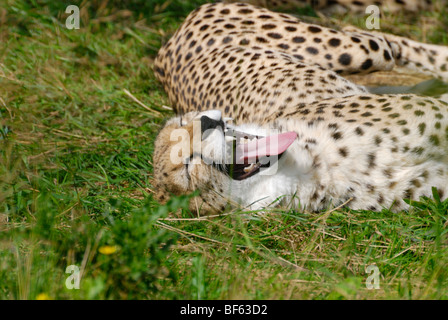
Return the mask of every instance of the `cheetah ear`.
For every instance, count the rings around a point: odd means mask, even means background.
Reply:
[[[285,152],[289,147],[293,143],[297,136],[297,132],[287,132],[282,134],[274,135],[270,136],[259,139],[254,139],[245,144],[241,144],[237,146],[236,153],[237,164],[238,163],[246,161],[250,163],[259,159],[263,157],[272,156],[277,156]]]

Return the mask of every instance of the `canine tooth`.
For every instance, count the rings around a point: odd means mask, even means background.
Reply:
[[[251,164],[247,167],[246,167],[242,170],[247,173],[248,172],[252,171],[258,164],[259,163],[253,163]]]

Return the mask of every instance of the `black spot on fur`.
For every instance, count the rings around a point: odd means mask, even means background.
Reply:
[[[340,39],[334,38],[333,38],[328,41],[328,42],[331,47],[338,47],[341,43]]]
[[[362,69],[365,70],[366,70],[372,67],[373,63],[371,59],[366,59],[368,60],[365,60],[361,66]]]
[[[306,41],[307,40],[303,37],[295,37],[291,40],[295,43],[302,43]]]
[[[339,63],[345,66],[346,66],[350,65],[352,60],[352,56],[350,54],[346,53],[342,54],[341,54],[338,59]]]

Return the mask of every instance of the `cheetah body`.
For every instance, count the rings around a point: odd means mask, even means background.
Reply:
[[[255,210],[265,207],[279,198],[284,205],[292,203],[308,210],[317,211],[344,204],[353,209],[379,210],[386,208],[396,211],[409,208],[402,199],[417,199],[422,196],[431,196],[431,187],[437,187],[442,198],[448,194],[448,104],[435,99],[408,95],[385,96],[381,95],[361,95],[341,98],[335,98],[312,103],[304,109],[288,110],[286,116],[265,124],[246,124],[235,127],[239,131],[255,135],[268,135],[271,130],[282,132],[297,132],[297,138],[275,165],[256,175],[240,181],[231,178],[214,167],[204,163],[204,154],[186,153],[185,159],[190,158],[190,165],[181,164],[177,167],[162,168],[160,172],[170,172],[170,177],[184,177],[180,180],[172,180],[168,183],[170,192],[188,193],[198,189],[202,190],[201,196],[192,204],[195,209],[202,207],[203,212],[218,212],[223,209],[229,200],[242,207]],[[176,126],[180,118],[175,118],[161,133],[156,145],[155,162],[167,164],[170,152],[165,152],[179,141],[173,142],[169,134],[176,129],[191,126],[192,121]],[[224,137],[218,133],[202,140],[204,150],[224,146]],[[199,113],[193,112],[183,117],[197,119],[210,111]],[[214,162],[223,164],[222,153],[215,152]],[[303,110],[309,111],[305,116]],[[158,188],[159,192],[166,189]]]

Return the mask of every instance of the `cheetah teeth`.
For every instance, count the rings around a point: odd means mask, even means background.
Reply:
[[[239,141],[240,144],[246,144],[250,142],[250,141],[257,140],[257,138],[255,137],[250,138],[246,137],[241,137]]]
[[[258,163],[253,163],[246,167],[244,167],[243,171],[246,173],[250,172],[257,169],[261,166],[260,162],[256,162]]]

